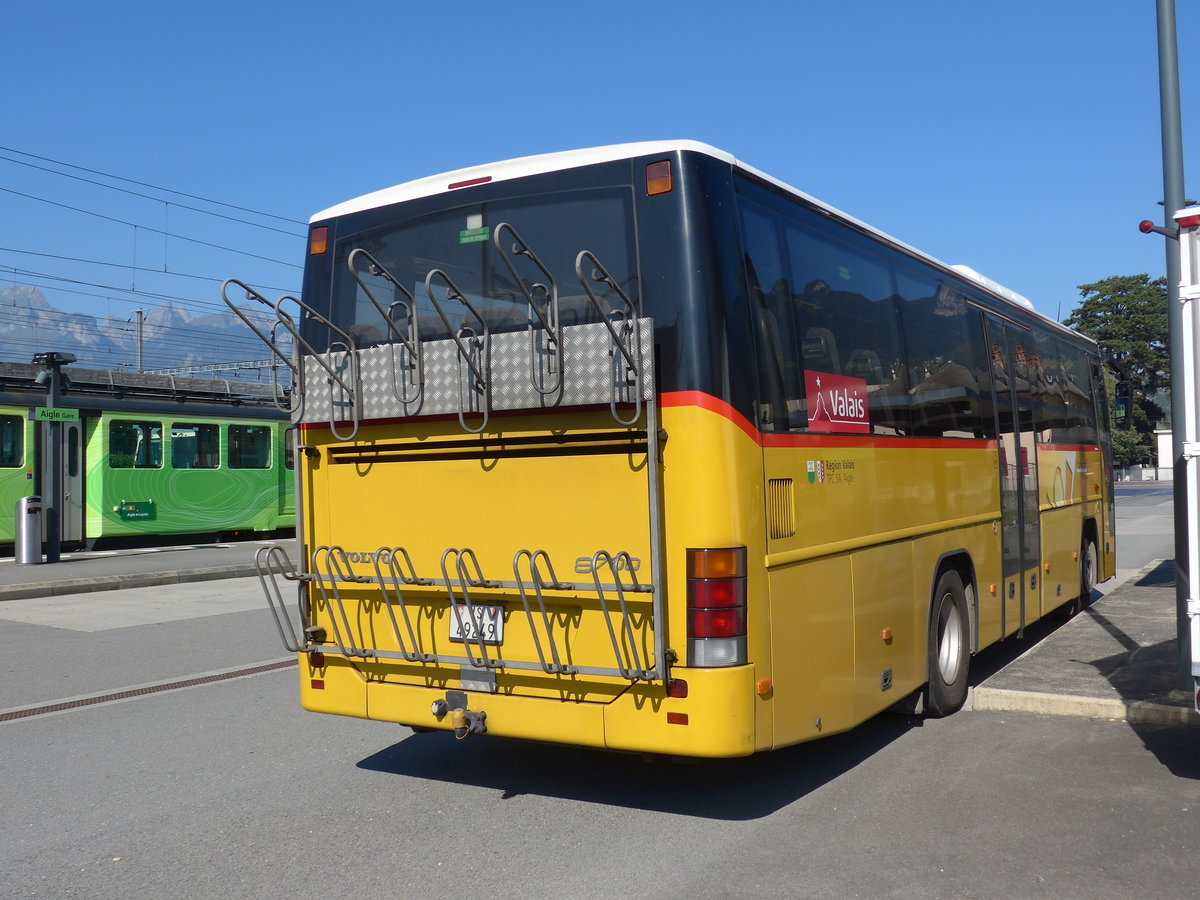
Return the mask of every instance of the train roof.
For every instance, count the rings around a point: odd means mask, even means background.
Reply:
[[[461,189],[482,183],[495,183],[530,176],[637,157],[688,151],[706,155],[772,184],[853,225],[961,277],[1055,325],[1059,324],[1036,312],[1030,300],[966,266],[948,264],[828,204],[737,159],[734,155],[701,142],[684,140],[627,143],[523,157],[464,168],[422,178],[363,195],[328,208],[311,216],[311,223]]]
[[[110,370],[95,370],[70,366],[61,371],[71,382],[62,399],[63,406],[110,410],[137,410],[170,405],[174,408],[203,409],[206,413],[234,416],[283,418],[283,414],[276,408],[274,391],[269,385]],[[26,405],[44,402],[48,389],[37,380],[44,370],[44,365],[2,362],[0,366],[0,402]]]

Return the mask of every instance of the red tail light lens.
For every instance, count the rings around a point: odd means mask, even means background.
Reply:
[[[689,609],[689,635],[694,638],[727,638],[744,636],[746,632],[745,607],[733,609]]]
[[[747,662],[747,628],[746,547],[715,549],[691,549],[687,551],[688,595],[687,606],[689,665],[703,667],[742,665]]]

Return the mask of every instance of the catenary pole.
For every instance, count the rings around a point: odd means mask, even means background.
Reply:
[[[1189,619],[1187,613],[1187,600],[1190,595],[1189,534],[1198,524],[1189,520],[1189,492],[1195,493],[1196,486],[1189,483],[1188,467],[1185,458],[1185,425],[1193,412],[1188,401],[1190,372],[1194,365],[1190,336],[1179,299],[1180,265],[1178,244],[1174,241],[1166,240],[1166,277],[1168,293],[1168,318],[1171,353],[1171,373],[1173,438],[1172,442],[1175,540],[1176,611],[1178,640],[1177,681],[1180,688],[1190,690],[1192,686]],[[1175,4],[1174,0],[1157,0],[1157,17],[1164,193],[1164,227],[1175,227],[1174,213],[1185,206],[1185,198]]]

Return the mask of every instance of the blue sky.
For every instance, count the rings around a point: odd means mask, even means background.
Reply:
[[[1154,0],[976,0],[739,2],[475,3],[209,3],[183,6],[116,1],[68,8],[12,3],[5,13],[5,108],[0,133],[0,286],[35,284],[61,309],[124,316],[173,296],[197,314],[218,309],[218,280],[233,275],[277,293],[299,289],[303,225],[311,214],[350,197],[429,174],[516,156],[628,141],[687,138],[709,143],[949,263],[963,263],[1025,295],[1047,316],[1066,316],[1080,299],[1076,286],[1115,274],[1164,274],[1164,240],[1135,230],[1141,218],[1161,219],[1162,183]],[[1183,0],[1178,10],[1186,167],[1200,144],[1200,62],[1186,45],[1200,30],[1200,4]],[[33,159],[53,160],[281,217],[268,219]],[[147,199],[32,168],[31,163],[151,196]],[[195,212],[190,205],[282,229],[281,233]]]

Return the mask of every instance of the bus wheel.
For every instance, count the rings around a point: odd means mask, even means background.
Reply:
[[[1077,611],[1082,612],[1090,605],[1098,571],[1098,549],[1095,541],[1090,537],[1085,535],[1082,542],[1080,558],[1080,593],[1075,604]]]
[[[931,717],[944,717],[960,709],[965,701],[967,692],[969,659],[968,620],[965,588],[957,571],[951,569],[944,572],[938,581],[931,610],[928,649],[928,677],[926,714]]]

